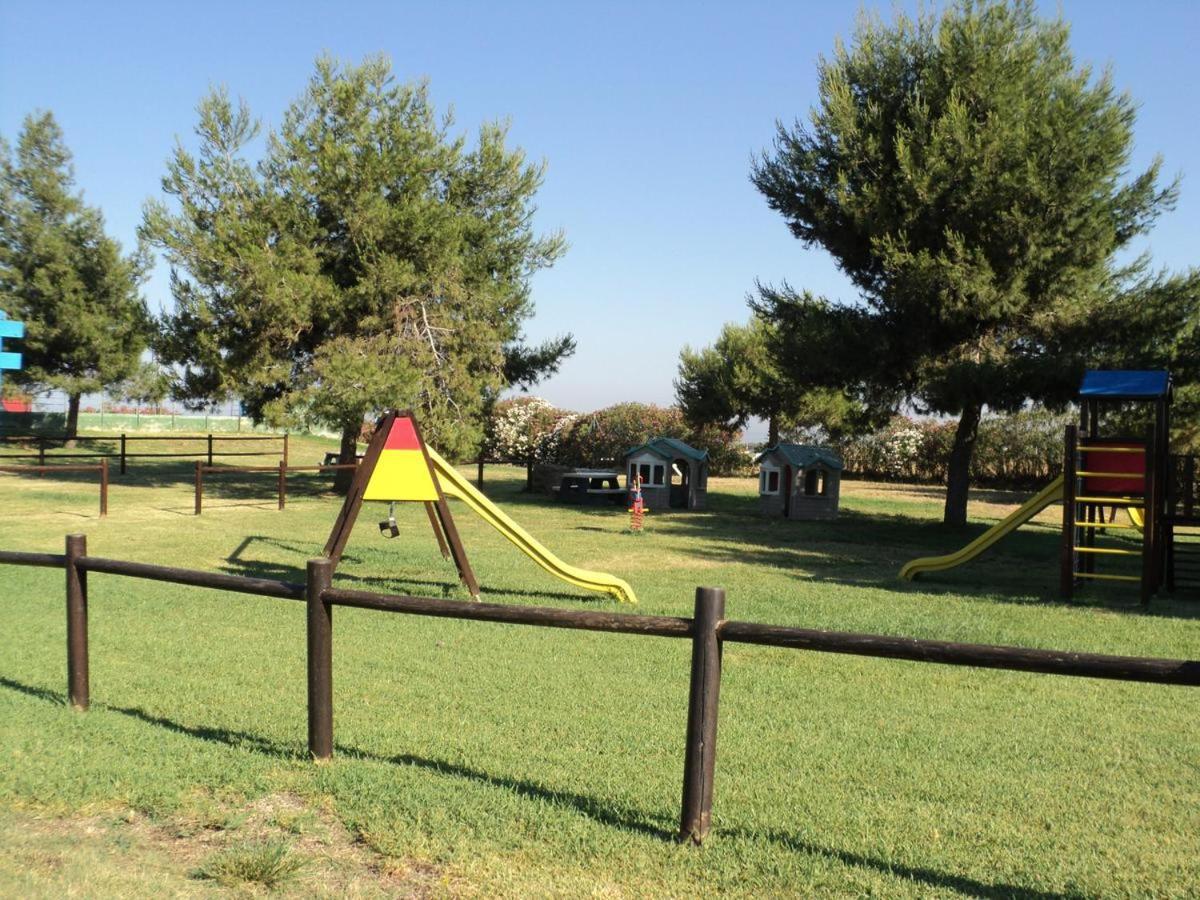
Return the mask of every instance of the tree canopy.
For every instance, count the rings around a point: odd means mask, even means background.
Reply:
[[[756,314],[744,325],[726,323],[713,345],[696,350],[686,345],[681,352],[678,377],[675,381],[676,400],[687,421],[694,427],[716,425],[727,430],[741,430],[752,416],[768,421],[768,445],[777,444],[781,433],[807,427],[819,428],[835,436],[850,428],[861,418],[862,407],[846,395],[841,387],[815,383],[809,378],[796,378],[796,367],[787,375],[777,361],[781,345],[792,351],[804,341],[800,334],[793,343],[784,345],[777,326]],[[824,345],[814,348],[818,353]]]
[[[10,375],[13,383],[35,389],[60,389],[68,395],[67,439],[75,438],[81,395],[115,386],[137,370],[141,354],[150,340],[151,319],[139,291],[149,263],[141,249],[123,256],[119,243],[106,235],[100,211],[86,205],[75,185],[71,156],[55,118],[48,112],[26,117],[14,150],[0,138],[0,309],[25,323],[26,333],[22,347],[24,367]]]
[[[533,231],[534,199],[545,169],[506,145],[506,126],[486,123],[472,144],[450,132],[451,118],[435,113],[425,83],[399,84],[383,58],[346,66],[322,57],[303,95],[287,109],[278,128],[267,133],[261,160],[246,159],[261,129],[246,106],[219,89],[200,101],[196,153],[178,146],[162,184],[171,203],[155,201],[146,206],[142,234],[163,250],[171,267],[175,311],[165,318],[161,357],[182,368],[181,395],[199,401],[235,392],[244,398],[249,414],[274,424],[319,423],[342,430],[344,457],[349,458],[363,419],[390,405],[418,409],[427,438],[447,454],[461,454],[479,444],[484,396],[508,383],[505,364],[520,353],[521,324],[531,315],[530,277],[554,262],[566,248],[561,234],[539,236]]]
[[[1030,399],[1059,403],[1072,395],[1085,362],[1095,362],[1104,326],[1140,315],[1127,289],[1146,260],[1121,267],[1116,258],[1176,197],[1175,185],[1159,186],[1159,161],[1140,173],[1128,172],[1135,115],[1134,100],[1115,89],[1110,74],[1075,64],[1066,23],[1037,18],[1032,0],[963,0],[939,15],[899,16],[891,25],[864,15],[852,40],[819,63],[819,101],[808,122],[780,125],[774,147],[756,162],[751,179],[799,240],[828,250],[861,295],[853,305],[831,305],[786,290],[764,297],[760,309],[773,322],[820,321],[831,335],[850,335],[850,349],[833,349],[832,375],[894,391],[926,411],[960,416],[949,468],[946,521],[965,522],[968,467],[983,406],[1013,410]]]

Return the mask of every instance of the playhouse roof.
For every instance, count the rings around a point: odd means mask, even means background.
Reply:
[[[699,450],[678,439],[663,437],[653,439],[627,451],[626,458],[642,451],[648,451],[668,461],[681,457],[699,462],[708,458],[708,452]]]
[[[843,464],[839,457],[831,451],[816,446],[781,443],[766,449],[756,458],[756,462],[760,462],[768,456],[778,453],[790,464],[800,469],[808,468],[818,463],[822,464],[828,468],[839,471],[843,469]]]
[[[1102,398],[1120,400],[1157,399],[1167,395],[1170,390],[1170,374],[1165,370],[1090,370],[1085,373],[1079,393],[1081,397]]]

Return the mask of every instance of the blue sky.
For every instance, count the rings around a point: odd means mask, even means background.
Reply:
[[[534,280],[537,314],[526,330],[534,340],[570,330],[580,342],[578,354],[536,392],[562,406],[585,410],[624,400],[670,403],[679,347],[710,343],[723,322],[746,319],[745,296],[756,280],[789,282],[834,297],[850,296],[846,283],[823,251],[803,249],[748,182],[751,157],[771,142],[775,121],[803,116],[814,102],[816,58],[852,32],[859,4],[846,2],[736,3],[228,3],[0,2],[0,6],[0,134],[12,141],[28,111],[49,108],[63,127],[87,201],[104,209],[111,234],[131,246],[144,199],[157,195],[166,159],[177,137],[190,144],[197,100],[213,85],[224,84],[270,126],[303,88],[315,58],[325,50],[347,61],[385,52],[402,79],[427,77],[439,108],[454,106],[458,128],[470,132],[483,120],[508,118],[513,142],[550,165],[538,202],[540,229],[563,228],[572,248],[560,263]],[[1200,145],[1196,113],[1200,87],[1200,3],[1066,0],[1041,6],[1047,16],[1060,11],[1072,26],[1077,58],[1112,68],[1118,85],[1139,101],[1135,168],[1162,154],[1167,175],[1184,174],[1181,201],[1144,243],[1160,266],[1183,269],[1197,262],[1195,235],[1200,234]],[[152,307],[171,303],[162,266],[146,288]],[[890,17],[893,4],[866,3]]]

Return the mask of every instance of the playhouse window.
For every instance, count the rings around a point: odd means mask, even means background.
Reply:
[[[651,483],[651,466],[648,464],[641,464],[639,467],[639,472],[643,485]]]
[[[773,468],[763,467],[760,472],[760,494],[775,494],[779,492],[779,479],[780,473],[778,469]]]
[[[665,468],[662,464],[653,465],[653,484],[658,485],[664,484],[664,476]]]

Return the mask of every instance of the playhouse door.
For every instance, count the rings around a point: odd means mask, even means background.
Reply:
[[[675,483],[673,477],[670,489],[670,499],[669,504],[671,508],[678,508],[685,509],[689,508],[689,494],[690,490],[689,475],[690,469],[686,460],[675,460],[672,465],[672,470],[678,470],[680,474],[679,483]]]
[[[784,466],[783,481],[781,487],[783,495],[783,515],[785,518],[790,516],[790,510],[792,499],[792,487],[793,475],[791,466]]]

